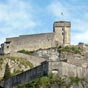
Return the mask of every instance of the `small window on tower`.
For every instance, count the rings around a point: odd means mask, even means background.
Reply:
[[[4,43],[9,44],[10,44],[11,41],[7,41]]]
[[[64,32],[62,32],[62,35],[64,35]]]
[[[6,47],[9,48],[9,46]]]
[[[62,31],[64,31],[64,28],[62,28]]]

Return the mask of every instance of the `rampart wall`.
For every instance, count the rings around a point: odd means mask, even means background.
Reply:
[[[88,69],[82,67],[78,67],[74,65],[68,64],[64,62],[53,62],[55,61],[51,62],[53,61],[49,62],[46,61],[41,64],[41,65],[34,68],[23,73],[13,77],[5,81],[4,88],[14,88],[12,87],[16,88],[13,86],[17,86],[19,84],[27,82],[39,77],[41,77],[48,73],[50,73],[54,71],[57,71],[59,76],[63,76],[64,75],[74,77],[78,76],[76,77],[86,78],[84,79],[88,81]],[[78,88],[82,88],[80,87],[75,87]],[[88,88],[88,84],[87,87],[84,88]]]
[[[83,77],[87,79],[88,81],[88,69],[83,67],[81,67],[74,65],[63,62],[56,62],[52,61],[50,62],[49,63],[49,70],[50,72],[55,70],[59,72],[57,73],[61,76],[64,75],[76,77],[76,76],[81,77]]]
[[[53,40],[54,36],[54,33],[44,33],[46,34],[43,34],[29,35],[20,36],[17,38],[10,39],[12,38],[8,39],[7,40],[7,41],[11,41],[10,46],[9,44],[9,48],[5,49],[7,53],[7,51],[13,52],[16,51],[14,52],[25,49],[26,50],[33,51],[39,49],[45,49],[50,47],[54,47],[55,45],[54,38]]]
[[[47,77],[48,73],[48,62],[44,61],[46,62],[40,63],[42,64],[34,68],[24,72],[13,77],[9,79],[4,82],[4,88],[15,88],[17,85],[22,84],[28,82],[37,78],[39,78],[46,75]]]

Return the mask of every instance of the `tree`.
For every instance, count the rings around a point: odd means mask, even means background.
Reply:
[[[8,63],[7,63],[5,67],[5,70],[3,79],[6,80],[11,77],[10,69]]]

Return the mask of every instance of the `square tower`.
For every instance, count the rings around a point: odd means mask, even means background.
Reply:
[[[69,45],[70,43],[70,31],[71,23],[67,21],[56,21],[58,22],[54,22],[53,29],[54,34],[55,32],[55,38],[54,36],[55,41],[56,41],[61,44],[65,45]]]

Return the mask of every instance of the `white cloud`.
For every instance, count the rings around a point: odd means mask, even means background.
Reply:
[[[18,36],[20,34],[28,33],[29,29],[30,31],[32,33],[34,33],[33,30],[30,30],[31,29],[36,28],[37,32],[38,30],[40,33],[41,28],[43,28],[42,31],[45,32],[44,28],[49,29],[44,25],[44,21],[46,24],[50,24],[48,22],[50,21],[45,22],[47,15],[51,18],[51,21],[53,18],[53,21],[58,20],[66,20],[71,21],[72,25],[71,30],[72,34],[71,36],[72,44],[73,44],[83,41],[87,43],[88,39],[87,38],[88,31],[87,27],[88,28],[87,24],[88,22],[87,23],[88,18],[88,14],[87,10],[88,10],[86,7],[86,5],[84,6],[79,3],[78,5],[73,4],[73,5],[65,0],[51,0],[50,4],[48,6],[44,5],[46,6],[39,5],[41,6],[35,6],[38,7],[39,8],[34,8],[36,7],[32,5],[33,4],[28,2],[31,0],[5,0],[8,2],[4,3],[0,3],[0,34],[3,34],[3,36],[0,36],[0,40],[2,40],[6,37],[14,36]],[[41,26],[39,25],[43,26],[42,25],[44,26],[40,28],[40,30],[38,29],[37,29],[38,27],[35,26]],[[62,11],[64,15],[62,17],[61,15]],[[36,5],[39,3],[35,2],[33,2],[37,4]],[[36,20],[34,19],[38,19],[38,21]],[[44,8],[47,7],[47,9]],[[40,11],[40,12],[38,11],[39,9]],[[85,7],[86,9],[84,9]],[[26,31],[28,32],[25,32]]]
[[[71,33],[72,31],[71,35],[72,33],[71,38],[71,43],[73,44],[77,44],[79,42],[83,42],[88,43],[87,40],[88,42],[88,29],[86,28],[88,28],[87,24],[88,26],[87,22],[88,24],[87,20],[88,20],[87,18],[88,14],[86,10],[87,9],[83,9],[85,6],[82,5],[81,7],[81,4],[76,5],[75,7],[69,3],[68,2],[64,2],[64,3],[60,1],[56,0],[54,1],[52,1],[47,7],[47,9],[49,13],[50,14],[54,17],[59,21],[60,20],[64,20],[71,21],[72,26],[71,29]],[[62,18],[61,13],[62,11],[64,14],[64,15]]]
[[[20,33],[25,32],[23,31],[28,30],[36,26],[38,24],[36,23],[38,22],[34,21],[34,17],[33,12],[34,14],[34,9],[32,5],[30,3],[23,0],[7,0],[7,2],[5,3],[0,3],[0,23],[4,26],[0,26],[0,33],[2,33],[7,37],[13,35],[13,36],[16,35],[14,36],[18,35],[13,33],[15,32],[16,34],[16,31]]]
[[[48,12],[52,13],[53,16],[57,16],[59,20],[67,20],[65,19],[69,17],[69,13],[68,9],[63,6],[62,3],[56,0],[54,1],[47,7],[48,11]],[[63,15],[60,14],[63,13]]]
[[[78,44],[79,42],[83,42],[88,44],[88,31],[87,31],[83,33],[72,33],[72,39],[71,42],[72,40],[72,44]]]

